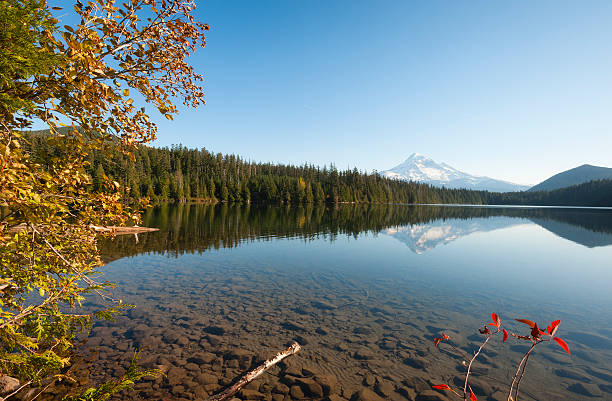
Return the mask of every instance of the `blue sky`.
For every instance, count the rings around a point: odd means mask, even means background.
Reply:
[[[612,1],[374,1],[218,1],[197,1],[199,19],[211,25],[206,47],[190,60],[205,77],[206,105],[195,110],[183,109],[173,122],[159,120],[158,146],[180,143],[190,147],[204,147],[215,152],[234,153],[252,160],[300,164],[305,162],[381,171],[395,166],[416,151],[465,171],[521,183],[536,183],[555,173],[586,163],[612,167]]]

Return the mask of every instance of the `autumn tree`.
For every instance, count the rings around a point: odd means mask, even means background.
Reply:
[[[60,28],[52,7],[43,0],[0,0],[0,343],[0,373],[20,380],[13,390],[25,392],[31,387],[30,398],[35,398],[69,366],[75,334],[89,326],[93,317],[105,317],[121,308],[121,302],[109,296],[108,283],[100,282],[100,260],[97,239],[101,227],[118,226],[138,221],[139,215],[122,202],[120,185],[99,170],[94,178],[85,171],[91,152],[119,149],[129,156],[136,145],[155,139],[156,127],[144,108],[136,107],[135,99],[141,99],[170,120],[177,111],[176,99],[193,108],[203,103],[202,78],[187,61],[195,50],[205,45],[204,34],[208,26],[193,19],[195,2],[184,0],[134,0],[118,5],[114,0],[76,1],[73,10],[61,10],[62,14],[75,12],[78,23]],[[35,123],[47,125],[50,133],[47,139],[58,150],[42,161],[27,151],[27,137],[22,133]],[[83,393],[80,399],[103,399],[142,374],[133,366],[124,377]],[[91,314],[78,308],[86,294],[94,292],[109,302],[108,309]]]

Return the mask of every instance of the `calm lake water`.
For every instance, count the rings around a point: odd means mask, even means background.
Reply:
[[[526,335],[529,330],[512,318],[529,318],[544,327],[555,319],[563,320],[558,333],[572,349],[571,357],[554,343],[540,344],[532,357],[522,385],[522,399],[553,400],[612,399],[612,209],[401,206],[276,207],[216,205],[167,205],[147,211],[143,223],[161,231],[138,236],[120,237],[103,245],[105,278],[119,284],[115,294],[136,307],[115,321],[96,325],[88,342],[99,351],[100,363],[90,377],[97,380],[120,372],[131,349],[144,347],[142,364],[166,371],[168,376],[139,384],[125,399],[202,399],[219,391],[250,367],[282,350],[293,339],[303,344],[303,350],[266,374],[238,396],[242,399],[376,399],[367,389],[388,400],[435,399],[430,384],[459,383],[462,360],[446,345],[434,349],[432,338],[445,331],[457,346],[470,354],[482,338],[476,329],[489,322],[491,312],[497,312],[508,329]],[[475,364],[474,389],[481,399],[504,400],[510,379],[526,346],[511,337],[505,345],[496,337]]]

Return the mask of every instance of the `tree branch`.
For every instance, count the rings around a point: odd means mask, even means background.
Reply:
[[[223,401],[228,399],[238,392],[246,385],[251,382],[266,371],[268,369],[276,364],[285,358],[298,352],[301,348],[297,342],[293,342],[289,348],[284,351],[280,352],[273,358],[268,360],[253,370],[244,375],[240,380],[233,385],[222,392],[208,399],[207,401]]]

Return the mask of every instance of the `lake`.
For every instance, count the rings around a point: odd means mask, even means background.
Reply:
[[[477,329],[490,321],[491,312],[497,312],[508,330],[527,335],[530,329],[513,318],[527,318],[544,327],[557,318],[562,320],[558,333],[571,347],[571,356],[553,342],[539,345],[532,356],[521,389],[521,400],[559,400],[612,399],[612,209],[374,205],[305,206],[301,207],[238,205],[163,205],[145,212],[143,224],[161,231],[105,241],[102,248],[106,262],[103,278],[119,284],[114,295],[135,306],[113,322],[96,323],[87,344],[98,351],[99,360],[89,377],[94,381],[120,374],[133,349],[142,348],[141,365],[162,369],[167,376],[138,383],[135,391],[123,395],[123,399],[204,399],[222,389],[244,372],[297,340],[304,349],[262,376],[238,396],[242,399],[288,400],[292,399],[375,400],[373,393],[392,400],[445,400],[430,388],[435,383],[462,384],[462,359],[446,343],[435,349],[432,339],[445,332],[459,349],[471,354],[483,339]],[[506,400],[508,385],[527,344],[511,337],[504,345],[497,335],[475,363],[473,387],[480,400]],[[87,306],[96,307],[101,301],[92,298]]]

